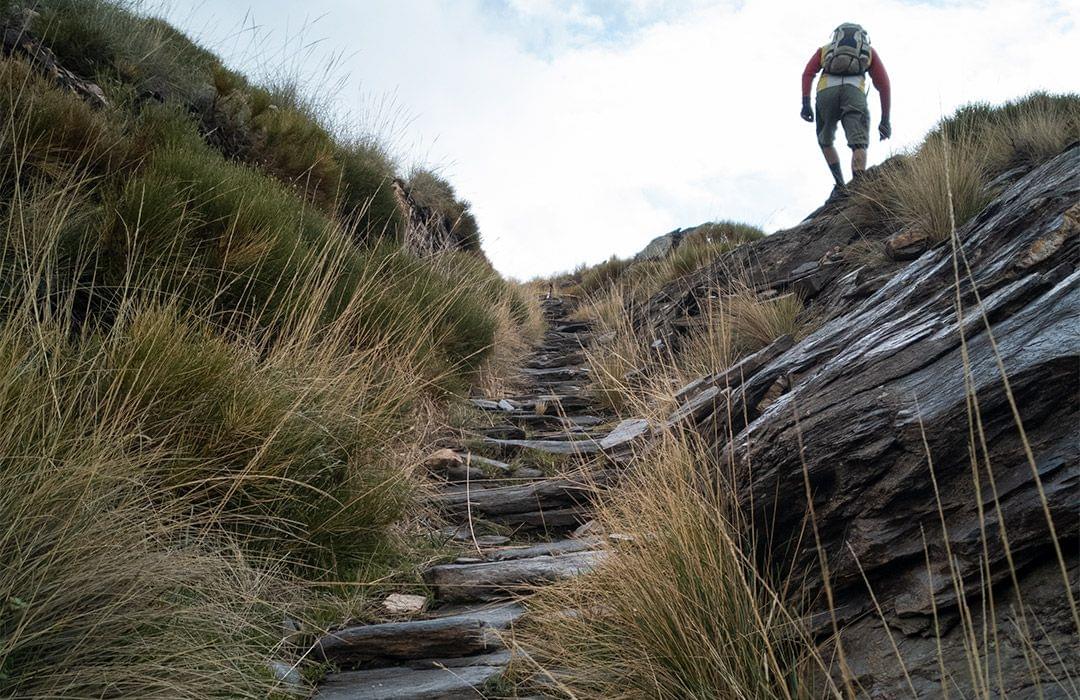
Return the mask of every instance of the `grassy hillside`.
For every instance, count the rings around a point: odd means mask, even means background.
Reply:
[[[442,427],[455,394],[478,382],[495,382],[517,345],[494,341],[536,332],[539,317],[528,295],[499,278],[480,251],[475,220],[460,246],[408,247],[431,232],[414,228],[391,184],[401,176],[386,149],[363,135],[338,133],[293,86],[256,86],[166,24],[116,3],[87,0],[44,0],[28,15],[14,2],[0,3],[4,27],[28,38],[77,79],[100,87],[105,104],[80,96],[48,69],[40,54],[7,45],[0,66],[0,217],[5,227],[0,249],[0,516],[0,695],[27,697],[266,697],[280,690],[267,662],[297,662],[297,649],[282,634],[282,618],[295,619],[303,635],[325,620],[363,614],[375,582],[409,577],[410,520],[416,512],[412,469]],[[437,206],[468,211],[445,182]]]

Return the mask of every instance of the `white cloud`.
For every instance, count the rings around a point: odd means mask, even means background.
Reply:
[[[799,120],[799,76],[806,59],[837,23],[854,19],[867,27],[892,77],[894,141],[871,145],[871,160],[878,163],[894,149],[915,143],[940,115],[972,100],[1000,101],[1038,89],[1075,90],[1075,66],[1080,64],[1080,12],[1074,3],[1011,0],[922,4],[885,0],[862,1],[853,17],[850,0],[724,2],[511,0],[496,11],[490,0],[375,0],[361,4],[342,0],[310,0],[300,9],[285,0],[259,2],[252,16],[277,36],[317,16],[307,35],[325,37],[324,46],[345,50],[351,85],[338,107],[351,109],[372,94],[396,93],[396,100],[414,117],[400,146],[408,157],[435,160],[474,206],[492,259],[501,271],[524,278],[639,250],[653,235],[713,218],[740,218],[772,229],[796,222],[823,200],[831,185],[810,126]],[[179,23],[211,38],[238,26],[249,6],[245,1],[215,5],[175,3],[170,14]],[[552,51],[535,51],[535,37],[546,37]],[[876,123],[878,98],[870,96]]]

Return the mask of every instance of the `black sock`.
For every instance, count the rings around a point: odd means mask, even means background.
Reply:
[[[829,164],[829,167],[834,177],[835,181],[838,186],[844,186],[844,181],[842,172],[841,167],[839,163]]]

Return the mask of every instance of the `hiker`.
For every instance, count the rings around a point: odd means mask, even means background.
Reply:
[[[866,97],[866,73],[869,72],[872,81],[880,96],[881,118],[878,128],[880,140],[886,140],[891,136],[890,113],[891,90],[888,75],[878,53],[872,48],[866,31],[859,24],[845,23],[837,27],[830,42],[813,53],[802,74],[802,106],[801,117],[808,122],[814,122],[815,115],[810,106],[810,94],[813,78],[820,70],[822,74],[818,82],[816,102],[817,134],[818,142],[836,182],[833,195],[843,192],[845,185],[838,152],[833,145],[838,122],[842,124],[848,145],[852,152],[852,172],[853,180],[861,175],[866,167],[870,125],[870,115]]]

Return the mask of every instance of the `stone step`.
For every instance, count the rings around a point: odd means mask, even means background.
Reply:
[[[548,536],[561,536],[572,532],[593,517],[593,510],[591,506],[584,504],[552,509],[545,509],[529,512],[512,513],[490,516],[490,521],[504,527],[515,530],[542,534]]]
[[[524,449],[556,455],[583,456],[600,453],[603,449],[598,441],[591,439],[558,440],[550,439],[542,440],[489,438],[485,438],[485,444],[498,448],[503,452],[509,454],[514,454]]]
[[[524,367],[528,369],[549,369],[574,365],[582,365],[585,361],[584,355],[579,351],[573,351],[569,352],[539,353],[531,357],[524,363]]]
[[[595,487],[577,480],[562,478],[550,478],[519,485],[511,485],[492,488],[476,488],[466,489],[459,486],[441,491],[432,497],[432,502],[447,514],[462,516],[471,511],[475,515],[486,517],[520,513],[529,513],[542,510],[552,510],[587,504]],[[610,477],[606,472],[602,472],[594,477],[595,485],[605,485]]]
[[[545,381],[546,382],[560,382],[580,380],[589,376],[589,372],[586,368],[579,366],[567,366],[547,369],[538,369],[522,368],[520,372],[522,376],[535,382]]]
[[[546,555],[527,558],[462,564],[450,564],[435,566],[425,572],[425,580],[433,588],[437,600],[448,602],[496,600],[528,592],[541,585],[573,577],[590,571],[602,561],[606,553],[601,550],[589,550],[568,553],[555,556]]]
[[[369,670],[340,672],[328,675],[320,686],[314,700],[476,700],[483,697],[480,688],[503,672],[506,663],[482,663],[472,666],[419,669],[397,666]]]
[[[521,605],[511,604],[492,607],[478,607],[447,616],[408,621],[349,626],[326,633],[313,645],[312,652],[316,658],[334,663],[340,668],[352,669],[373,667],[410,660],[444,657],[457,657],[489,652],[503,648],[500,633],[510,628],[526,612]]]
[[[572,321],[553,325],[553,331],[557,333],[581,333],[589,331],[592,327],[592,323],[588,321]]]
[[[484,553],[485,559],[489,561],[505,561],[517,559],[524,559],[542,556],[557,556],[584,551],[598,550],[604,545],[601,537],[583,537],[578,538],[565,539],[525,546],[511,546],[492,549]]]
[[[487,439],[506,440],[519,440],[527,438],[524,429],[520,426],[506,423],[492,426],[481,427],[475,430],[475,434],[482,436]]]

